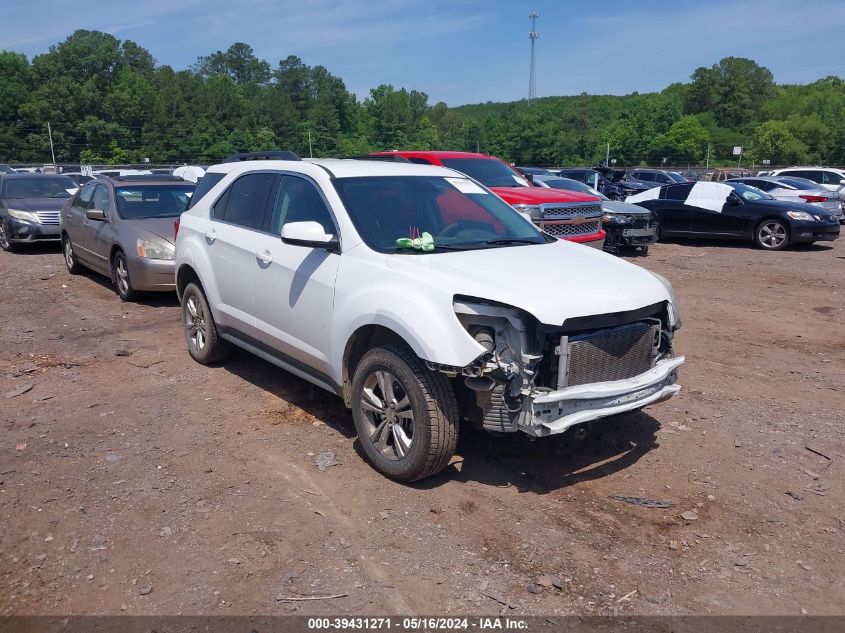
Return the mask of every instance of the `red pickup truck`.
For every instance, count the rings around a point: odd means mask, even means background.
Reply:
[[[376,156],[400,156],[413,163],[438,165],[454,169],[468,175],[487,187],[517,210],[530,215],[532,219],[543,231],[558,238],[602,248],[606,234],[602,227],[602,210],[600,198],[586,194],[535,187],[518,172],[500,159],[482,154],[444,151],[393,151],[372,153]]]

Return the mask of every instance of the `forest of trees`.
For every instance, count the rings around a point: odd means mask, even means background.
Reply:
[[[615,96],[580,95],[511,102],[450,107],[441,102],[431,105],[426,93],[381,84],[361,100],[347,90],[343,80],[321,66],[310,67],[293,54],[274,66],[256,57],[251,47],[241,42],[198,59],[190,69],[181,71],[157,64],[151,53],[130,40],[121,41],[106,33],[80,30],[31,60],[18,53],[0,51],[0,162],[34,163],[51,161],[47,122],[51,124],[57,163],[134,163],[148,157],[152,163],[213,162],[232,152],[281,148],[316,156],[347,155],[386,149],[442,149],[486,152],[520,164],[552,165],[587,165],[604,159],[608,142],[618,165],[684,165],[733,163],[732,147],[744,146],[743,164],[769,159],[773,165],[800,163],[845,164],[845,80],[831,75],[807,85],[776,85],[769,70],[748,59],[731,57],[693,71],[690,83],[672,84],[661,92]]]

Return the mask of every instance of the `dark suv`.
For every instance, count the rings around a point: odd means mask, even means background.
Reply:
[[[568,178],[584,183],[597,190],[611,200],[624,200],[627,196],[636,194],[649,188],[649,186],[623,180],[625,171],[596,167],[598,168],[564,168],[558,172],[559,177]]]
[[[625,180],[632,183],[638,183],[648,185],[651,187],[657,187],[670,184],[677,184],[690,182],[680,174],[674,171],[654,169],[639,168],[630,170],[625,175]]]

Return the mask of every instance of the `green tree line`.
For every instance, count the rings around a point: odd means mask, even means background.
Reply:
[[[243,42],[200,58],[189,69],[178,71],[157,63],[150,52],[130,40],[121,41],[106,33],[80,30],[31,60],[19,53],[0,51],[0,162],[48,162],[51,156],[46,124],[51,123],[57,162],[128,163],[148,158],[154,163],[213,162],[232,152],[281,148],[313,156],[347,155],[387,149],[442,149],[486,152],[520,164],[583,165],[604,160],[607,150],[618,165],[730,163],[734,146],[744,146],[744,162],[845,164],[845,81],[832,75],[806,85],[776,85],[770,71],[748,59],[731,57],[693,71],[690,82],[673,84],[660,92],[615,96],[582,95],[500,103],[491,102],[449,108],[443,101],[432,105],[426,93],[381,84],[361,100],[324,66],[309,66],[293,54],[271,66]]]

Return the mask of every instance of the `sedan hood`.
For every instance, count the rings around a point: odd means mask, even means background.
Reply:
[[[589,247],[562,241],[542,245],[520,246],[446,253],[387,255],[387,266],[398,273],[406,274],[411,284],[426,283],[451,295],[462,295],[495,301],[526,310],[544,324],[560,326],[569,318],[632,310],[671,299],[669,293],[660,281],[645,269]]]
[[[7,198],[3,200],[4,205],[8,208],[24,211],[28,211],[32,212],[39,211],[59,211],[68,202],[68,198],[57,198],[51,197],[49,198]]]
[[[177,217],[169,217],[165,218],[153,218],[133,220],[127,220],[126,222],[135,229],[149,232],[173,246],[175,242],[175,229],[174,225]]]
[[[650,211],[644,207],[629,203],[619,201],[607,200],[602,202],[602,208],[607,213],[631,215],[650,215]]]
[[[561,190],[536,187],[494,187],[490,189],[510,204],[533,205],[563,203],[586,203],[597,202],[601,199],[591,195]]]

